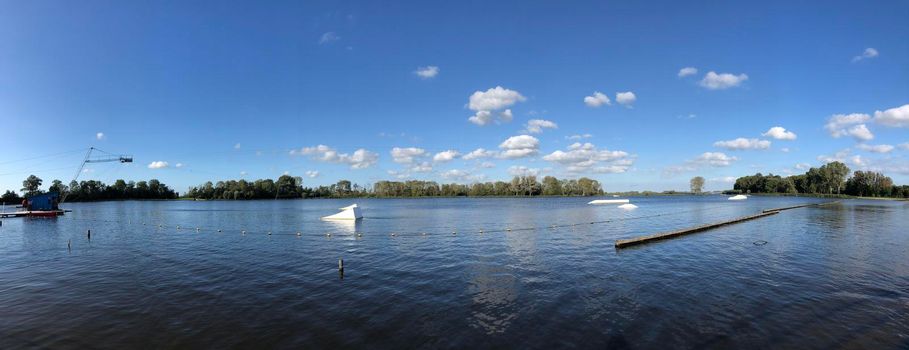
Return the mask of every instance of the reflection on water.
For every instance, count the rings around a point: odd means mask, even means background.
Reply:
[[[909,235],[905,234],[909,207],[905,202],[847,200],[835,205],[791,210],[774,216],[616,252],[614,240],[692,226],[757,212],[763,209],[824,200],[807,198],[757,197],[731,203],[723,196],[631,198],[639,208],[628,212],[613,206],[586,206],[590,198],[360,200],[366,218],[358,221],[320,221],[349,203],[331,200],[223,202],[119,202],[67,204],[74,211],[61,218],[34,220],[4,219],[0,231],[0,348],[550,348],[663,348],[908,348],[909,339]],[[345,259],[344,279],[338,279],[337,259]]]

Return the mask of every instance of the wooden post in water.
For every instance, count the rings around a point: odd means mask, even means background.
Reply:
[[[623,239],[615,241],[615,248],[619,249],[627,247],[680,236],[703,231],[727,225],[738,223],[763,217],[778,214],[780,211],[771,211],[737,218],[730,220],[673,231],[665,232],[628,239]]]

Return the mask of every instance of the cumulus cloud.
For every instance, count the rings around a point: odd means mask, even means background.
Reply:
[[[492,162],[487,161],[480,164],[481,169],[482,168],[494,168],[496,165]]]
[[[448,150],[436,153],[433,157],[433,161],[439,163],[443,163],[451,161],[460,156],[460,153],[454,150]]]
[[[859,141],[868,141],[873,139],[874,137],[873,133],[869,130],[865,124],[860,124],[852,127],[846,130],[846,134],[850,136]]]
[[[897,146],[905,150],[909,150],[909,142],[905,143],[903,143]]]
[[[691,67],[685,67],[681,69],[680,69],[678,73],[678,77],[683,77],[697,74],[698,71],[697,68]]]
[[[496,155],[496,151],[487,150],[483,148],[479,148],[470,152],[462,157],[464,160],[468,160],[485,158],[492,157]]]
[[[866,48],[861,55],[855,56],[852,58],[852,62],[857,62],[866,59],[874,58],[878,56],[879,52],[874,48]]]
[[[182,163],[176,163],[175,166],[175,168],[181,168],[185,165]]]
[[[418,67],[414,72],[417,76],[423,79],[429,79],[433,78],[438,75],[439,71],[439,67],[435,66],[427,66],[425,67]]]
[[[589,107],[595,108],[599,107],[603,105],[611,105],[611,102],[608,96],[600,92],[596,91],[590,96],[586,96],[584,99],[584,103]]]
[[[305,175],[310,178],[315,178],[319,176],[320,174],[320,172],[315,170],[310,170],[305,172]]]
[[[704,164],[716,167],[730,166],[734,162],[738,160],[738,158],[731,156],[725,154],[720,152],[706,152],[701,155],[695,160],[698,163]]]
[[[749,78],[745,73],[737,75],[728,73],[717,74],[715,71],[709,71],[700,82],[700,85],[705,88],[712,90],[716,90],[725,89],[738,86]]]
[[[424,157],[427,153],[425,149],[413,147],[402,148],[398,147],[394,147],[391,151],[391,155],[394,162],[402,164],[408,164],[413,162],[415,158]]]
[[[164,161],[152,161],[148,166],[149,169],[160,169],[167,168],[168,166],[168,162]]]
[[[853,113],[851,114],[838,114],[830,117],[824,127],[829,132],[832,137],[837,138],[844,136],[852,136],[858,139],[870,135],[870,131],[865,133],[868,129],[863,123],[867,122],[872,119],[870,115],[861,113]],[[861,127],[857,126],[849,128],[850,125],[854,125],[859,123]]]
[[[762,150],[767,149],[771,146],[771,142],[767,140],[751,139],[741,138],[741,137],[733,140],[723,141],[718,141],[713,144],[716,147],[724,148],[730,150]]]
[[[358,149],[351,154],[345,153],[340,153],[336,150],[326,145],[319,145],[312,147],[303,147],[298,153],[302,155],[308,155],[315,160],[325,162],[345,164],[349,165],[351,169],[365,169],[377,163],[378,159],[378,154],[364,149]],[[291,154],[296,154],[293,150]]]
[[[97,132],[96,134],[96,138],[97,140],[101,140],[105,139],[105,134],[102,132]]]
[[[458,169],[453,169],[451,170],[444,171],[439,174],[442,178],[449,180],[458,182],[475,181],[480,181],[486,177],[482,175],[473,175],[466,171]]]
[[[527,135],[517,135],[509,138],[502,142],[498,147],[503,150],[499,154],[500,157],[509,159],[527,157],[535,154],[538,152],[539,140],[533,136]]]
[[[885,144],[875,145],[860,144],[856,146],[856,147],[862,150],[873,153],[888,153],[894,150],[895,148],[894,146]]]
[[[886,111],[876,111],[874,114],[874,122],[890,127],[909,127],[909,104],[907,104],[902,106],[885,110]]]
[[[567,172],[574,173],[590,172],[597,173],[625,173],[633,164],[634,158],[624,151],[612,151],[605,149],[599,149],[594,145],[590,143],[574,143],[568,147],[567,151],[557,150],[550,154],[543,157],[544,160],[562,165]]]
[[[240,143],[236,143],[233,148],[239,150],[241,148],[241,144]]]
[[[506,109],[519,102],[524,101],[527,99],[517,91],[504,88],[500,86],[496,86],[485,91],[475,91],[469,98],[468,108],[476,112],[474,116],[471,116],[468,120],[472,123],[482,126],[494,121],[497,115],[499,122],[509,122],[514,118],[511,109]],[[498,113],[493,113],[503,109],[505,110]]]
[[[626,92],[617,92],[615,97],[616,102],[630,108],[632,104],[636,101],[636,97],[634,93],[630,91]]]
[[[779,126],[771,127],[767,132],[761,134],[762,136],[769,137],[779,140],[794,140],[798,137],[794,132],[788,131],[783,127]]]
[[[844,162],[850,153],[850,149],[845,149],[835,153],[834,155],[821,155],[817,157],[817,160],[826,163],[834,162],[835,161]]]
[[[532,119],[528,121],[525,127],[526,131],[530,133],[536,133],[534,134],[542,133],[544,128],[552,129],[556,129],[558,128],[557,124],[551,121],[539,119]]]
[[[429,172],[433,170],[433,167],[431,163],[427,162],[422,162],[418,164],[415,164],[408,169],[409,170],[415,172]]]
[[[807,163],[797,163],[795,166],[796,169],[801,170],[807,170],[811,168],[811,164]]]
[[[512,176],[536,176],[541,173],[540,169],[534,168],[529,168],[525,166],[512,166],[508,168],[508,173]]]
[[[331,43],[337,41],[341,39],[340,35],[339,37],[335,32],[325,32],[320,38],[319,41],[319,45]]]
[[[567,138],[565,139],[572,140],[578,140],[590,138],[592,137],[592,135],[588,133],[586,134],[577,134],[565,137]]]

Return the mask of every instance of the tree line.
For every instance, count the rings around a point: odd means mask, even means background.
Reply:
[[[261,179],[253,181],[239,180],[219,181],[215,183],[209,182],[189,189],[185,194],[186,198],[205,199],[228,199],[233,200],[250,199],[375,197],[383,198],[398,197],[485,196],[587,196],[603,194],[602,186],[598,181],[587,178],[561,180],[549,175],[538,181],[536,176],[516,176],[509,182],[502,181],[466,184],[440,184],[434,181],[411,180],[407,181],[378,181],[372,186],[361,186],[344,179],[328,186],[303,187],[301,178],[284,175],[275,180]]]
[[[58,193],[66,196],[66,201],[89,201],[112,200],[143,199],[174,199],[178,197],[178,193],[156,179],[145,181],[127,181],[120,179],[116,180],[111,186],[97,180],[71,181],[69,185],[65,185],[61,180],[53,180],[46,191],[40,189],[44,181],[35,175],[31,175],[23,181],[22,193],[24,197],[45,193]],[[5,203],[20,203],[23,197],[11,190],[7,190],[0,198]]]
[[[839,194],[857,196],[880,197],[909,198],[909,186],[905,185],[901,186],[894,185],[892,179],[878,172],[866,171],[856,171],[850,176],[851,170],[844,164],[840,162],[832,162],[817,168],[812,167],[804,174],[785,177],[771,174],[765,175],[758,173],[754,175],[741,177],[736,180],[734,190],[741,193],[773,193],[796,194]]]

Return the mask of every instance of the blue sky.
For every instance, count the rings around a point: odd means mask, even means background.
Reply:
[[[854,169],[881,170],[902,185],[909,180],[909,2],[825,2],[823,6],[799,2],[507,2],[268,2],[24,2],[2,1],[0,20],[0,116],[5,134],[0,140],[0,189],[18,189],[27,174],[70,182],[88,146],[135,156],[135,164],[93,164],[79,179],[159,179],[180,191],[207,180],[275,178],[286,172],[303,178],[306,185],[330,184],[341,178],[364,184],[386,179],[428,179],[449,183],[509,179],[514,173],[598,178],[608,191],[685,189],[691,176],[705,176],[708,189],[730,189],[729,179],[757,172],[788,175],[838,158]]]

